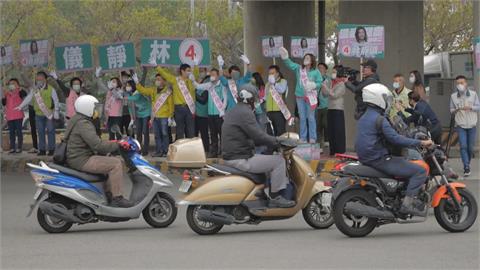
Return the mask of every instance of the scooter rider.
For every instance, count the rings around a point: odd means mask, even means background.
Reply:
[[[391,92],[383,84],[375,83],[367,86],[362,90],[363,101],[367,106],[366,112],[362,115],[357,124],[357,133],[355,146],[360,162],[366,165],[374,168],[386,174],[404,179],[408,179],[408,183],[405,196],[400,211],[401,214],[422,215],[422,212],[415,207],[415,197],[425,181],[427,176],[426,170],[420,166],[409,162],[404,157],[392,156],[389,152],[385,143],[388,143],[402,147],[429,146],[433,144],[432,140],[420,140],[408,138],[398,134],[385,116],[385,112],[390,106],[393,99]]]
[[[250,173],[268,173],[271,183],[270,189],[272,198],[269,202],[269,207],[289,208],[295,205],[294,201],[288,200],[281,195],[286,188],[289,181],[286,171],[286,166],[284,158],[280,155],[265,155],[255,154],[255,145],[277,146],[279,142],[277,138],[269,135],[258,128],[254,112],[255,108],[255,104],[258,100],[258,93],[255,87],[249,84],[241,85],[238,97],[238,102],[236,106],[225,114],[222,129],[222,153],[225,164]]]
[[[121,147],[129,147],[128,145],[102,141],[97,134],[96,129],[93,123],[94,119],[98,118],[100,114],[96,108],[99,101],[94,97],[90,95],[82,95],[74,102],[74,108],[76,113],[71,119],[65,133],[71,132],[67,144],[66,162],[68,166],[76,170],[97,174],[108,174],[108,178],[106,190],[107,198],[111,197],[111,206],[126,208],[134,205],[122,196],[122,182],[124,177],[122,161],[119,157],[101,156],[116,151]]]

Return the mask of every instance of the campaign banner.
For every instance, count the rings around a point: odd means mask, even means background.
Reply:
[[[480,37],[476,37],[474,40],[474,48],[475,58],[476,68],[479,73],[480,71]]]
[[[279,47],[283,47],[283,36],[263,36],[261,37],[262,45],[262,50],[264,57],[269,57],[273,58],[280,57]]]
[[[20,40],[20,62],[22,66],[26,66],[45,67],[48,65],[49,51],[48,40],[43,39],[41,40]]]
[[[318,51],[318,39],[315,37],[313,37],[291,36],[291,56],[294,58],[303,58],[305,54],[312,54],[317,57]]]
[[[346,24],[339,24],[337,28],[338,30],[338,52],[340,56],[348,57],[367,58],[375,58],[384,59],[385,48],[384,39],[384,26],[380,25],[368,25]]]
[[[99,63],[100,67],[104,70],[123,70],[128,69],[135,68],[135,53],[134,46],[133,42],[119,42],[115,43],[105,44],[98,46],[98,53]]]
[[[13,62],[13,49],[12,47],[8,45],[3,45],[5,46],[0,46],[0,65],[5,65],[14,63]]]
[[[193,66],[195,58],[199,60],[199,67],[210,67],[211,55],[209,40],[202,38],[197,39],[195,38],[143,38],[141,41],[141,62],[142,66],[153,66],[150,64],[154,58],[158,65],[167,66],[178,66],[182,64],[188,64]]]
[[[59,72],[80,71],[84,70],[88,70],[93,68],[92,55],[91,44],[69,44],[55,47],[55,54],[56,70]]]

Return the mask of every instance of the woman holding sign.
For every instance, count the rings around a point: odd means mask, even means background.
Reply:
[[[315,143],[317,138],[316,130],[315,111],[318,101],[317,99],[318,93],[322,83],[322,77],[316,66],[315,57],[311,54],[306,54],[303,58],[303,64],[301,65],[293,62],[289,57],[288,51],[284,47],[280,47],[280,53],[281,57],[287,67],[295,72],[296,78],[295,96],[300,120],[300,140],[303,142],[307,142],[307,138],[309,143]],[[308,122],[308,131],[307,128],[307,120]]]

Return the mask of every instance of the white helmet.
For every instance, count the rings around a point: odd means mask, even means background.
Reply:
[[[393,97],[391,92],[385,85],[378,83],[374,83],[376,84],[372,84],[365,86],[362,90],[362,94],[363,102],[372,104],[377,106],[384,110],[387,110],[390,106],[393,100]]]
[[[98,99],[91,95],[82,95],[76,99],[74,106],[75,112],[84,115],[88,117],[92,117],[94,114],[96,104],[100,103],[99,102]]]

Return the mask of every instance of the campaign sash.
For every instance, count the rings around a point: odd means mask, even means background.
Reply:
[[[157,112],[158,112],[172,92],[171,89],[167,89],[167,91],[158,96],[152,109],[152,114],[154,118]]]
[[[218,81],[217,84],[212,84],[212,85],[209,90],[211,96],[214,104],[219,112],[220,115],[224,115],[225,111],[224,110],[224,104],[217,93],[216,94],[215,88],[218,84]]]
[[[40,90],[37,90],[34,96],[37,103],[40,109],[43,113],[48,119],[52,119],[53,115],[53,113],[49,110],[45,104],[43,99],[40,93]]]
[[[228,81],[228,85],[232,95],[234,98],[235,103],[237,103],[238,94],[237,87],[235,80],[231,79],[229,80]]]
[[[195,104],[193,99],[184,80],[183,80],[179,77],[176,78],[178,86],[188,106],[193,116],[195,113]]]
[[[307,72],[305,68],[302,68],[300,72],[301,80],[303,87],[305,91],[305,97],[310,105],[310,106],[312,110],[316,108],[317,104],[317,94],[315,90],[307,90],[307,88],[306,86],[309,80],[308,77]]]
[[[275,89],[274,85],[272,84],[270,84],[269,91],[271,95],[273,100],[277,105],[282,113],[285,119],[288,121],[292,116],[285,103],[281,96]]]

